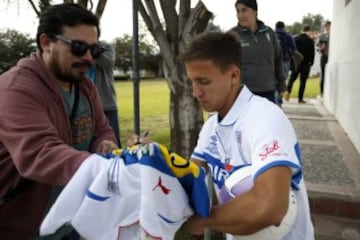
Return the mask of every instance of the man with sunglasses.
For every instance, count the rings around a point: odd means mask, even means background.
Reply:
[[[100,156],[92,153],[106,153],[117,148],[115,137],[104,114],[100,99],[93,85],[85,75],[89,67],[104,51],[97,42],[100,34],[98,19],[95,15],[75,4],[58,4],[47,9],[40,17],[37,35],[37,41],[38,51],[27,58],[21,59],[16,66],[0,76],[0,189],[0,238],[16,240],[30,239],[35,236],[47,208],[56,196],[54,192],[66,184],[84,161],[105,161]]]

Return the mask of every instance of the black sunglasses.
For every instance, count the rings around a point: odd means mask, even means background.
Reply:
[[[58,40],[60,40],[69,45],[70,45],[71,53],[75,56],[80,57],[85,55],[88,49],[89,50],[93,59],[98,59],[105,50],[105,49],[98,44],[94,44],[90,45],[80,40],[71,40],[64,37],[60,35],[53,35],[54,38]]]

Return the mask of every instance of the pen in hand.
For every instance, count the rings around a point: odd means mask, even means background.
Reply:
[[[141,135],[137,137],[137,142],[134,144],[145,144],[149,142],[150,141],[146,140],[147,135],[148,137],[149,131],[144,131]]]
[[[150,131],[144,131],[141,136],[142,137],[144,138],[148,136],[149,132]]]

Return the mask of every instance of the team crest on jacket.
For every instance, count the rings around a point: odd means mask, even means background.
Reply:
[[[210,140],[209,144],[206,148],[208,151],[216,155],[219,155],[219,152],[217,146],[218,139],[216,135],[212,135],[210,138]]]
[[[242,131],[235,131],[236,139],[237,143],[241,145],[242,141]]]

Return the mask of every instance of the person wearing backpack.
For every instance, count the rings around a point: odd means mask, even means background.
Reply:
[[[283,72],[285,81],[287,80],[291,67],[292,61],[292,57],[293,55],[296,50],[296,45],[292,36],[285,30],[285,26],[284,22],[280,21],[278,21],[275,26],[275,32],[280,44],[282,53],[283,67]],[[282,98],[277,94],[276,93],[275,99],[277,104],[281,107],[282,103]],[[286,95],[288,93],[285,93],[285,97]]]
[[[303,59],[299,65],[298,69],[292,69],[292,71],[288,82],[286,95],[285,93],[284,98],[287,102],[289,100],[292,89],[293,84],[296,80],[300,73],[300,82],[298,96],[298,104],[305,104],[306,102],[303,98],[304,93],[306,85],[306,82],[309,76],[310,70],[314,62],[315,48],[313,39],[309,35],[310,29],[310,25],[303,25],[302,31],[299,35],[295,37],[295,42],[299,52],[303,55]]]
[[[296,46],[295,42],[293,38],[289,33],[285,31],[285,26],[284,22],[280,21],[278,21],[275,26],[275,32],[280,43],[280,44],[282,51],[283,64],[284,74],[284,78],[287,79],[290,71],[291,63],[292,56],[296,50]]]

